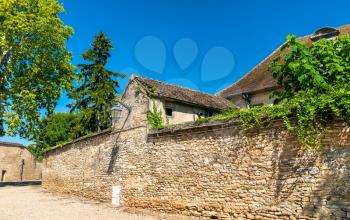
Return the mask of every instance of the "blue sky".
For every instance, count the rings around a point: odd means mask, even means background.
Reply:
[[[286,1],[280,0],[240,0],[139,0],[61,0],[66,10],[61,16],[64,22],[74,28],[75,33],[68,43],[68,48],[73,54],[73,65],[82,62],[80,55],[88,48],[93,36],[102,30],[113,40],[114,48],[109,64],[111,70],[124,72],[129,75],[134,72],[144,76],[196,89],[210,93],[214,93],[236,81],[257,64],[284,41],[286,35],[290,33],[300,36],[307,35],[324,26],[340,26],[350,23],[350,1],[344,0],[311,0],[307,1],[303,0]],[[66,104],[70,101],[64,96],[59,102],[56,111],[66,111]],[[17,137],[2,137],[0,140],[18,142],[27,144],[28,142]],[[122,80],[122,88],[126,85],[127,80]]]

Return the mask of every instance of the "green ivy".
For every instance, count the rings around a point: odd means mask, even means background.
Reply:
[[[320,147],[320,135],[324,129],[325,125],[336,118],[348,121],[350,118],[350,37],[345,35],[332,39],[323,39],[310,46],[306,45],[290,34],[287,43],[281,48],[282,53],[271,62],[269,69],[277,80],[282,89],[274,94],[276,98],[276,105],[268,106],[259,106],[248,109],[230,109],[214,117],[200,120],[201,122],[213,120],[234,119],[239,119],[247,128],[258,127],[266,127],[274,120],[282,120],[287,129],[291,132],[296,135],[300,143],[310,149]]]
[[[151,128],[156,129],[160,129],[165,127],[163,122],[162,111],[157,109],[157,106],[154,100],[153,101],[153,109],[148,112],[148,120],[150,124]]]
[[[148,87],[149,92],[151,95],[155,95],[157,92],[157,87],[154,85],[152,85]]]

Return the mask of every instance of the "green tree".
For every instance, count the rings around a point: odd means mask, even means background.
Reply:
[[[18,134],[23,137],[33,139],[36,135],[42,114],[52,114],[62,90],[71,88],[73,66],[70,64],[71,60],[71,55],[66,49],[65,42],[71,35],[73,31],[71,27],[65,26],[59,17],[59,13],[63,12],[63,7],[55,0],[1,0],[0,5],[0,113],[0,135],[7,133],[11,135]],[[5,131],[5,124],[9,128]]]
[[[201,119],[201,121],[231,119],[240,119],[246,127],[250,127],[268,126],[270,122],[276,119],[282,120],[289,131],[296,135],[300,143],[309,148],[321,147],[320,138],[325,125],[336,118],[349,121],[350,117],[350,36],[344,35],[331,39],[325,39],[315,42],[311,45],[307,45],[292,35],[288,35],[286,43],[282,46],[280,55],[273,60],[270,65],[270,70],[273,76],[277,79],[281,89],[274,93],[277,105],[269,106],[259,106],[248,109],[230,109],[210,119]]]
[[[59,144],[61,144],[77,138],[86,135],[90,133],[86,128],[81,122],[82,114],[70,113],[55,113],[43,119],[41,124],[40,131],[37,136],[34,144],[30,145],[29,149],[35,154],[38,159],[41,159],[45,151]]]
[[[288,106],[288,113],[296,118],[294,125],[290,121],[288,125],[298,136],[301,142],[310,147],[315,146],[320,146],[318,135],[323,128],[325,124],[335,117],[346,120],[350,120],[350,37],[347,35],[340,36],[333,39],[323,39],[309,46],[298,40],[294,35],[289,35],[287,43],[282,47],[282,51],[286,55],[282,55],[274,59],[270,66],[273,76],[278,79],[279,83],[283,89],[275,94],[277,103]]]
[[[120,73],[111,71],[106,68],[107,62],[111,56],[110,51],[113,49],[111,40],[107,38],[107,36],[102,32],[94,37],[94,42],[91,44],[92,48],[86,51],[82,56],[83,60],[88,61],[88,64],[78,64],[79,70],[76,75],[78,85],[68,96],[75,101],[67,106],[71,107],[71,111],[82,111],[84,114],[83,123],[89,126],[89,129],[93,131],[99,131],[109,127],[111,122],[111,113],[112,103],[117,96],[117,88],[119,88],[118,78],[125,78],[125,75]]]

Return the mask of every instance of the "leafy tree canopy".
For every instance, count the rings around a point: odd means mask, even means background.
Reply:
[[[71,27],[64,25],[58,15],[63,11],[63,7],[55,0],[6,0],[0,2],[0,112],[0,134],[5,135],[5,123],[8,128],[6,132],[11,135],[17,134],[29,139],[33,139],[37,133],[40,122],[40,118],[43,113],[49,114],[53,112],[61,93],[63,89],[69,89],[71,85],[73,66],[70,64],[71,60],[71,54],[67,52],[65,42],[71,35],[73,31]]]
[[[43,119],[41,126],[40,132],[38,134],[36,138],[36,143],[29,147],[32,152],[36,155],[38,159],[41,159],[45,151],[55,146],[69,141],[88,134],[90,133],[83,124],[79,123],[81,122],[82,114],[68,113],[55,113]]]
[[[94,42],[91,44],[92,48],[86,51],[82,56],[84,60],[88,62],[87,64],[79,64],[78,66],[80,70],[76,73],[76,77],[78,86],[69,94],[69,97],[75,101],[71,104],[67,106],[71,107],[71,111],[80,111],[84,113],[84,119],[83,117],[84,124],[89,125],[89,130],[98,131],[109,127],[111,122],[111,109],[114,101],[117,96],[117,88],[119,88],[118,78],[125,78],[125,75],[120,73],[109,70],[106,67],[108,60],[111,56],[110,52],[113,48],[111,40],[107,38],[108,37],[102,32],[94,37]]]
[[[294,133],[302,144],[308,148],[312,148],[320,146],[319,136],[326,123],[335,118],[346,120],[350,120],[350,37],[347,35],[340,36],[332,39],[323,39],[309,46],[300,41],[294,35],[288,35],[287,41],[281,49],[283,55],[276,57],[270,65],[270,70],[273,76],[277,78],[282,89],[274,94],[278,105],[253,107],[252,109],[244,110],[231,109],[218,116],[214,117],[214,119],[240,118],[247,127],[266,126],[273,120],[278,119],[282,119],[288,130]],[[213,120],[213,118],[201,120]]]

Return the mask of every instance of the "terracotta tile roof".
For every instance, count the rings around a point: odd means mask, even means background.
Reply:
[[[204,93],[190,89],[178,86],[168,84],[155,80],[134,75],[132,78],[138,82],[142,85],[144,89],[146,89],[148,94],[154,97],[162,98],[168,100],[172,100],[184,103],[191,105],[202,107],[210,109],[219,110],[227,108],[233,104],[224,98],[217,96]]]
[[[280,50],[280,46],[261,62],[252,69],[245,75],[239,80],[230,86],[216,94],[217,95],[227,98],[244,93],[257,93],[261,91],[267,91],[272,90],[278,87],[277,80],[273,78],[268,70],[268,67],[273,58],[281,54]],[[347,25],[336,28],[341,33],[339,35],[350,34],[350,25]],[[311,38],[315,35],[307,35],[298,39],[311,46],[312,42]]]

